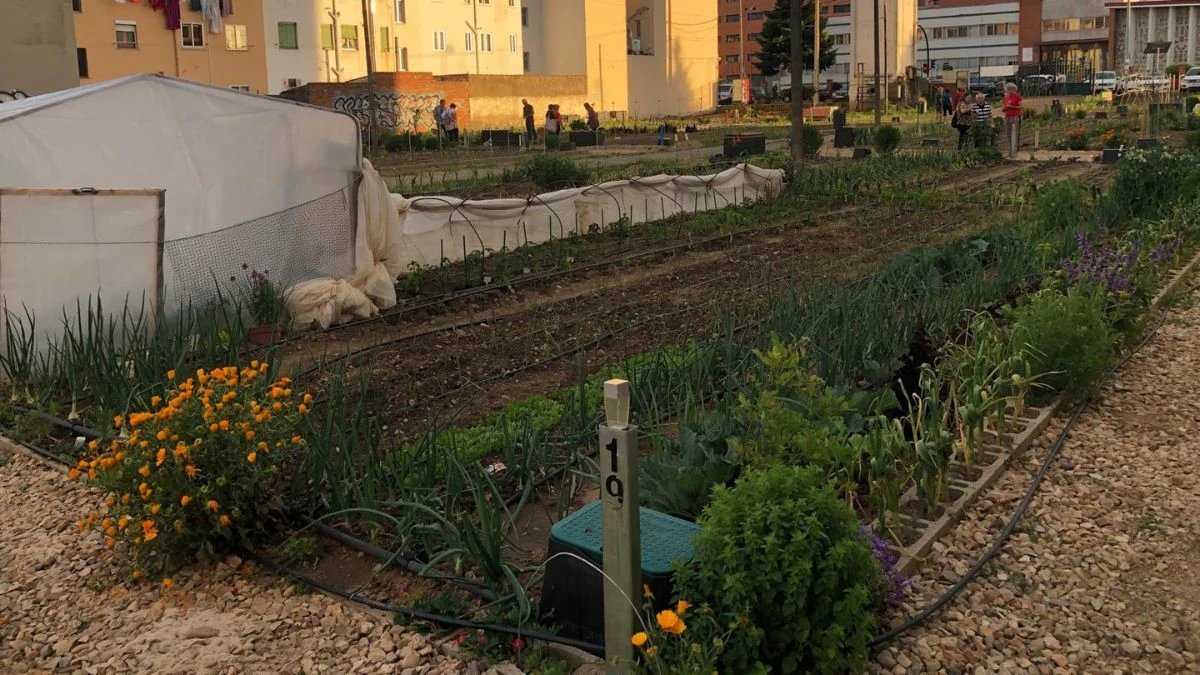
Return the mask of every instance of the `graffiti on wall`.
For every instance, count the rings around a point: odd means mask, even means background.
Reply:
[[[395,93],[375,93],[377,120],[380,129],[389,132],[402,132],[420,129],[429,130],[433,125],[433,111],[442,95],[438,93],[419,94]],[[333,109],[345,112],[354,116],[363,128],[369,127],[370,115],[369,95],[364,94],[336,94],[330,104]]]
[[[9,91],[0,90],[0,104],[7,102],[28,98],[27,94],[19,90],[7,90]]]

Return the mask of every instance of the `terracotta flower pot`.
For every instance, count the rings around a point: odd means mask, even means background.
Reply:
[[[256,346],[269,345],[283,334],[283,327],[275,325],[256,325],[248,328],[247,338],[249,343]]]

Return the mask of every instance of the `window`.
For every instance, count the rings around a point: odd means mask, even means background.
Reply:
[[[482,33],[480,36],[480,50],[485,53],[490,53],[493,51],[492,42],[492,35],[489,33]]]
[[[446,51],[446,40],[445,31],[433,31],[433,51]]]
[[[725,38],[725,42],[730,43],[736,43],[740,41],[740,35],[726,35]]]
[[[277,25],[277,34],[278,38],[277,45],[279,49],[287,49],[291,50],[298,49],[298,41],[297,24],[294,22],[279,22]]]
[[[474,34],[470,32],[466,32],[464,35],[464,51],[469,52],[474,51]]]
[[[399,71],[408,71],[408,51],[407,46],[403,48],[399,48],[399,58],[397,64]]]
[[[226,50],[248,50],[247,30],[246,25],[225,25]]]
[[[511,6],[515,6],[515,0],[508,0],[508,6],[513,7]]]
[[[358,25],[342,25],[340,28],[340,48],[344,51],[357,51],[359,47]]]
[[[515,53],[518,51],[517,46],[517,36],[514,34],[510,34],[509,41],[510,53]]]
[[[320,24],[321,48],[324,50],[329,50],[333,49],[334,43],[333,37],[334,33],[332,24]]]
[[[119,20],[115,22],[116,46],[119,49],[136,49],[138,45],[136,22]]]
[[[726,23],[739,23],[739,15],[735,14],[730,14],[725,17]]]
[[[746,36],[748,41],[755,41],[755,42],[759,41],[761,37],[761,33],[750,33]]]
[[[732,55],[726,55],[723,60],[727,63],[739,63],[739,54],[734,54]]]
[[[837,34],[835,35],[830,35],[830,41],[832,45],[836,45],[841,46],[850,44],[850,34]]]
[[[385,26],[379,28],[379,39],[380,51],[386,53],[391,52],[391,43],[390,28]]]
[[[526,50],[523,54],[523,70],[527,72],[530,70],[530,53]]]
[[[947,39],[964,38],[972,37],[973,34],[976,34],[976,27],[972,26],[958,26],[954,27],[947,27],[945,31]]]
[[[82,12],[82,0],[72,0],[72,8],[74,12]]]
[[[89,78],[88,69],[88,60],[86,48],[77,48],[77,52],[78,74],[80,78]]]
[[[851,9],[849,4],[844,4],[840,5],[834,5],[833,10],[833,14],[837,15],[841,15],[850,14],[850,9]]]
[[[764,13],[759,11],[753,11],[748,14],[747,19],[750,21],[759,21],[764,19]]]
[[[529,26],[528,15],[528,7],[521,7],[521,25],[526,27]]]
[[[642,23],[640,19],[638,19],[633,21],[631,35],[632,38],[639,39],[642,37]]]
[[[237,91],[248,93],[251,91],[249,85],[231,85],[230,89]]]
[[[399,23],[406,23],[406,11],[405,0],[394,0],[394,22]]]
[[[477,4],[482,5],[490,5],[490,0],[477,0]]]
[[[200,48],[204,47],[204,30],[202,24],[194,23],[182,23],[181,29],[182,46],[186,48]]]

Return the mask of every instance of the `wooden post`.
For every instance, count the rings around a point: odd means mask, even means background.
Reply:
[[[637,428],[629,425],[629,382],[622,380],[609,380],[604,383],[606,423],[599,427],[602,514],[603,568],[606,576],[604,598],[606,673],[616,675],[629,672],[635,656],[631,638],[641,628],[637,616],[641,600],[640,532],[640,502],[637,481]]]

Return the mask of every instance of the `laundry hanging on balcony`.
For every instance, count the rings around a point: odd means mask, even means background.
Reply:
[[[180,0],[150,0],[150,6],[154,11],[163,11],[166,21],[166,28],[172,31],[179,30],[181,26],[181,15]]]

